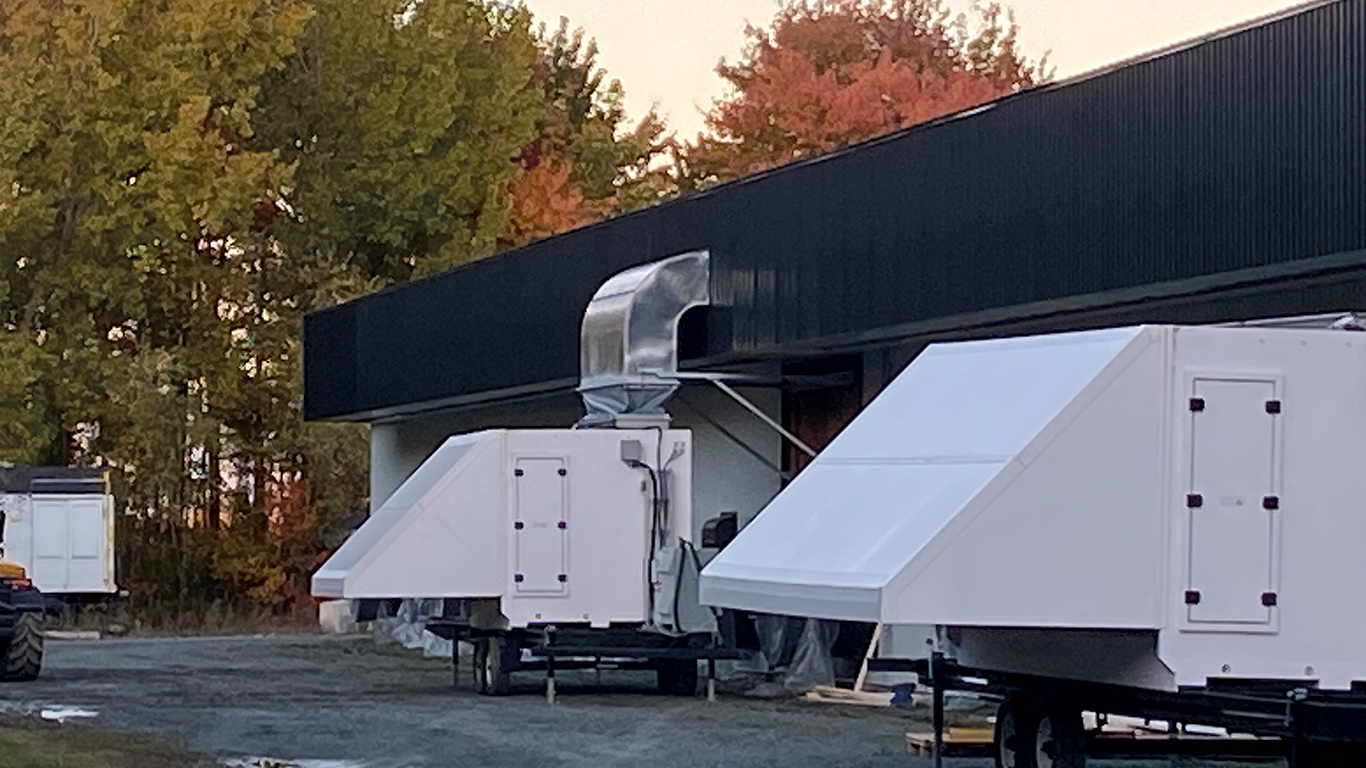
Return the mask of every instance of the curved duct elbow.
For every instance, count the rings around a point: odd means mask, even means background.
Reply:
[[[680,319],[689,308],[710,304],[709,253],[703,250],[675,256],[621,272],[604,283],[595,294],[584,315],[581,327],[581,380],[579,389],[587,412],[580,425],[608,424],[625,414],[663,415],[663,404],[677,388],[678,331]]]

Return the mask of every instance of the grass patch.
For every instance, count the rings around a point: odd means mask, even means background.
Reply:
[[[203,611],[159,612],[155,618],[140,615],[130,609],[126,603],[111,599],[104,603],[69,607],[59,615],[47,617],[47,629],[69,631],[97,631],[107,636],[157,637],[174,636],[211,636],[273,634],[320,634],[316,606],[310,605],[290,611],[230,607],[215,603]]]
[[[148,737],[110,733],[82,724],[60,724],[15,717],[2,717],[0,721],[0,768],[191,768],[214,765],[213,761],[170,743]]]

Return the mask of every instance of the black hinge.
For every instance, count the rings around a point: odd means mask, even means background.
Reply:
[[[1199,605],[1201,598],[1201,593],[1197,590],[1187,590],[1185,593],[1185,603],[1188,605]]]
[[[558,469],[558,475],[562,477],[567,475],[567,469],[562,467]]]
[[[1265,409],[1268,414],[1277,414],[1281,413],[1282,407],[1281,401],[1276,399],[1266,401],[1265,405]]]
[[[1205,399],[1198,397],[1192,397],[1189,401],[1189,410],[1193,412],[1199,412],[1205,410]]]
[[[567,574],[558,574],[558,581],[562,583],[567,582]]]
[[[522,573],[514,574],[514,581],[517,583],[521,583],[524,581],[524,577]]]
[[[519,477],[524,476],[524,470],[518,468],[514,470],[514,476]]]
[[[1278,602],[1277,592],[1266,592],[1261,595],[1261,602],[1263,606],[1268,608],[1277,606]]]
[[[1186,506],[1189,508],[1198,508],[1203,506],[1203,496],[1200,494],[1188,494],[1186,498]]]
[[[559,521],[557,525],[559,529],[563,530],[568,528],[567,527],[567,522],[565,521]]]
[[[1279,509],[1279,497],[1273,495],[1264,497],[1262,501],[1262,505],[1265,510],[1275,510]]]
[[[524,522],[520,521],[513,522],[515,530],[524,530]]]

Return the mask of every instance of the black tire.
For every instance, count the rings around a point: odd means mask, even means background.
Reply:
[[[0,661],[0,680],[8,682],[23,682],[35,680],[39,675],[42,663],[44,642],[43,633],[43,620],[41,614],[25,612],[17,616],[12,636],[3,653],[3,657]]]
[[[475,691],[481,695],[486,694],[486,682],[483,671],[488,651],[488,644],[485,638],[477,638],[472,641],[473,647],[473,654],[472,663]]]
[[[659,691],[665,695],[690,697],[695,695],[698,683],[698,676],[697,663],[694,659],[686,660],[667,660],[660,663],[657,672],[657,683]]]
[[[506,695],[510,690],[510,674],[520,659],[520,648],[503,636],[489,636],[475,639],[474,663],[477,692],[483,695],[498,696]]]
[[[993,751],[996,768],[1033,768],[1033,735],[1037,727],[1032,713],[1033,709],[1023,699],[1013,698],[1005,701],[998,708],[994,730]]]
[[[1061,702],[1046,703],[1039,709],[1039,716],[1035,723],[1031,765],[1027,768],[1086,768],[1086,749],[1085,734],[1080,710]]]

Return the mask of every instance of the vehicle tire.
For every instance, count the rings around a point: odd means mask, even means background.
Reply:
[[[665,660],[660,663],[657,672],[657,683],[659,691],[665,695],[690,697],[695,695],[698,683],[697,661],[690,659],[685,660]]]
[[[993,751],[996,768],[1033,768],[1033,735],[1037,725],[1033,722],[1032,709],[1023,699],[1013,697],[1001,703],[997,712],[993,741]]]
[[[21,613],[16,618],[13,634],[0,659],[0,680],[19,682],[35,680],[39,675],[42,663],[44,639],[41,615],[36,613]]]
[[[1027,768],[1086,768],[1085,734],[1079,709],[1060,703],[1046,703],[1040,709],[1033,731],[1032,765]]]
[[[486,679],[484,673],[484,667],[488,650],[488,644],[486,638],[477,638],[472,640],[473,650],[472,664],[475,689],[478,694],[486,694]]]
[[[474,663],[478,694],[497,696],[506,695],[510,689],[510,674],[520,653],[520,648],[503,636],[491,636],[475,639]]]

